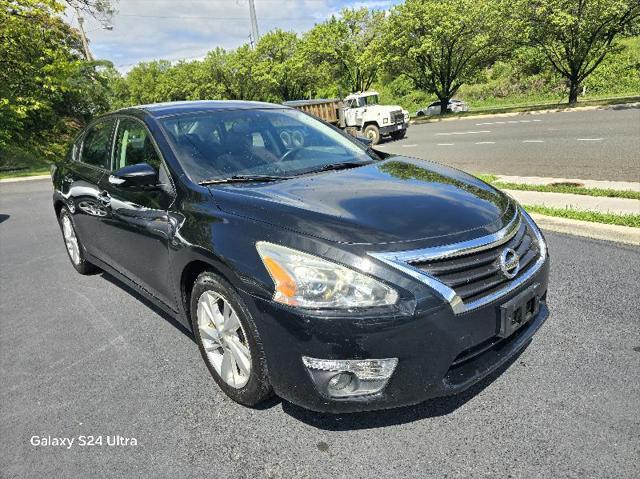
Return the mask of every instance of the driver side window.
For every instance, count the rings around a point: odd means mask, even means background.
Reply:
[[[119,123],[116,139],[113,170],[117,170],[126,166],[142,163],[147,163],[158,170],[160,165],[160,160],[149,134],[143,124],[136,120],[128,118],[122,118]]]

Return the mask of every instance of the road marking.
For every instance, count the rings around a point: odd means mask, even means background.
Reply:
[[[401,145],[401,147],[406,148],[411,148],[419,146],[416,144],[409,144],[407,145]]]
[[[540,122],[543,120],[538,119],[534,119],[531,121],[536,122]]]
[[[519,120],[519,123],[528,123],[531,121],[529,120]]]
[[[496,121],[495,124],[505,124],[505,122],[503,121]]]
[[[577,138],[577,141],[600,141],[604,139],[605,138]]]
[[[437,133],[436,132],[436,136],[442,136],[461,135],[473,134],[484,133],[489,133],[492,131],[488,130],[480,130],[476,131],[457,132]]]
[[[484,141],[480,142],[476,142],[475,144],[477,145],[488,144],[494,144],[497,142],[491,141]]]
[[[476,126],[491,125],[495,124],[497,122],[484,122],[482,123],[477,123],[475,124]]]
[[[437,144],[437,146],[454,146],[454,144],[452,143],[441,143]]]
[[[523,143],[544,143],[544,140],[523,140]]]
[[[510,120],[512,121],[508,121],[507,123],[512,124],[517,124],[518,122],[519,121]]]

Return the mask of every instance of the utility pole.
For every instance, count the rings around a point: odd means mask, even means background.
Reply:
[[[254,46],[258,44],[259,38],[259,34],[256,14],[254,0],[249,0],[249,5],[251,21],[252,31],[252,43]]]
[[[93,57],[91,53],[86,35],[83,26],[84,22],[84,18],[82,16],[80,11],[76,5],[74,5],[74,9],[75,9],[79,25],[79,28],[81,36],[86,61],[93,61]]]

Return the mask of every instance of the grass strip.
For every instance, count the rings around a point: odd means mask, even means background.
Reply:
[[[596,212],[592,211],[582,211],[566,208],[557,208],[535,205],[524,205],[524,208],[531,213],[537,213],[543,215],[566,218],[576,220],[632,227],[636,228],[640,228],[640,214],[627,214],[623,215],[617,214]]]
[[[484,181],[488,181],[494,186],[501,189],[531,191],[553,193],[566,193],[597,197],[607,197],[633,199],[640,200],[640,192],[638,191],[580,187],[567,185],[537,185],[516,183],[512,183],[496,181],[497,178],[487,180],[483,177],[492,175],[479,175],[478,177]]]
[[[32,170],[28,169],[26,170],[8,171],[0,172],[0,179],[15,178],[31,176],[48,175],[50,174],[50,169],[36,169]]]

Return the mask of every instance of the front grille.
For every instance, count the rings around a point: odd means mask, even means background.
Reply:
[[[522,221],[514,235],[507,241],[476,252],[420,262],[416,261],[408,261],[412,266],[421,270],[436,278],[454,291],[465,304],[472,303],[508,287],[510,283],[515,282],[533,268],[540,255],[540,250],[535,234],[527,222]],[[500,256],[507,247],[515,250],[519,258],[520,267],[516,275],[512,278],[508,278],[500,267]]]
[[[391,118],[392,124],[403,123],[404,123],[404,115],[402,111],[403,110],[399,110],[391,112]]]

